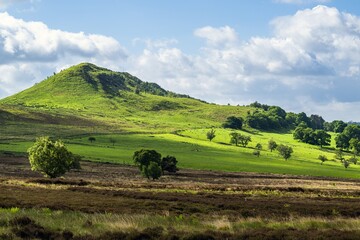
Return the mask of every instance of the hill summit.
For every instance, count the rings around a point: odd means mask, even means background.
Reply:
[[[169,96],[174,97],[189,98],[189,96],[174,93],[161,88],[158,84],[154,83],[145,82],[130,74],[125,72],[115,72],[105,68],[100,67],[90,63],[82,63],[71,67],[49,77],[41,82],[34,85],[34,86],[19,93],[4,99],[0,102],[7,103],[14,103],[24,105],[32,105],[46,102],[46,105],[51,105],[56,103],[60,104],[71,101],[80,101],[92,98],[109,98],[120,97],[122,92],[143,92],[149,94],[160,96]]]

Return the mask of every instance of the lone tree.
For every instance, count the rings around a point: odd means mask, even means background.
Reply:
[[[36,141],[33,146],[28,149],[29,159],[30,164],[33,171],[39,171],[43,173],[46,177],[55,178],[61,176],[71,169],[76,168],[80,168],[80,162],[79,164],[80,157],[71,153],[72,152],[68,151],[63,142],[59,140],[54,141],[56,142],[51,141],[49,137],[41,137],[36,139]]]
[[[235,132],[231,132],[230,135],[231,138],[230,141],[231,144],[236,144],[234,145],[238,146],[238,141],[239,133]]]
[[[253,152],[253,156],[254,155],[258,157],[260,156],[260,150],[254,150]]]
[[[326,156],[324,155],[319,155],[318,158],[321,162],[321,165],[326,161],[328,160]]]
[[[292,153],[293,153],[293,149],[291,147],[281,144],[276,148],[280,155],[286,160],[290,158]]]
[[[96,142],[96,138],[94,137],[89,137],[88,139],[92,144],[95,140]]]
[[[262,145],[259,143],[257,143],[255,147],[255,149],[260,150],[258,151],[262,150]]]
[[[207,132],[206,137],[207,135],[207,140],[208,138],[211,142],[212,140],[213,139],[214,139],[216,135],[215,136],[215,131],[216,130],[212,129],[211,130]]]
[[[133,158],[134,162],[139,168],[141,172],[145,177],[150,178],[156,179],[160,177],[161,175],[161,165],[160,167],[161,161],[161,154],[154,150],[140,149],[142,150],[136,151],[134,153]],[[158,176],[158,173],[156,169],[155,171],[154,163],[160,170],[160,176]]]
[[[268,143],[268,148],[271,152],[277,148],[277,143],[272,139],[270,139]]]

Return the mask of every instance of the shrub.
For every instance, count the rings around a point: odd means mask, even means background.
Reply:
[[[271,140],[273,139],[269,140],[268,144],[268,148],[271,152],[277,148],[277,143],[273,140]]]
[[[208,131],[206,135],[207,135],[207,140],[208,138],[211,142],[213,138],[215,138],[216,134],[215,136],[215,130],[214,129],[210,129],[212,130]]]
[[[226,119],[225,123],[222,124],[223,128],[240,129],[238,130],[242,129],[243,124],[243,120],[240,116],[239,118],[234,116],[231,116]]]
[[[29,159],[30,164],[33,171],[40,171],[46,176],[51,178],[55,178],[61,176],[71,169],[74,168],[80,168],[80,162],[79,164],[80,157],[74,155],[69,151],[67,149],[62,141],[58,140],[54,142],[49,139],[49,137],[41,137],[36,139],[36,141],[33,146],[28,149]]]
[[[258,157],[260,156],[260,151],[258,150],[254,150],[253,155],[254,155]]]
[[[174,156],[169,156],[169,155],[163,158],[162,159],[161,164],[161,168],[163,172],[165,171],[174,173],[179,170],[178,169],[177,166],[176,167],[178,161],[176,159]]]
[[[150,179],[150,176],[153,180],[156,179],[160,178],[160,177],[162,174],[162,170],[158,163],[154,162],[150,162],[148,166],[143,168],[143,175]]]
[[[161,154],[154,150],[141,149],[141,150],[135,152],[133,156],[133,159],[135,163],[139,168],[141,172],[145,177],[150,178],[157,179],[161,176],[162,170],[160,164],[161,166]],[[160,172],[160,173],[159,177],[158,175],[158,168]]]
[[[328,160],[326,156],[324,155],[319,155],[318,158],[321,162],[321,165],[326,161]]]

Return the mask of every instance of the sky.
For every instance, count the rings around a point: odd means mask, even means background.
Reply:
[[[0,0],[0,98],[4,98],[34,85],[53,73],[82,62],[90,62],[117,71],[126,71],[145,81],[157,83],[165,89],[184,94],[210,102],[220,104],[245,105],[255,101],[270,105],[278,105],[288,111],[322,115],[328,122],[338,118],[345,121],[360,121],[360,1],[356,0],[200,0],[193,1],[181,0],[77,0]]]

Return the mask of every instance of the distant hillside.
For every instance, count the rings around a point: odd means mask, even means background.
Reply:
[[[83,63],[73,66],[54,75],[28,89],[0,101],[2,103],[19,104],[27,106],[70,106],[66,103],[82,103],[86,104],[89,98],[109,98],[120,97],[122,93],[129,92],[144,93],[161,96],[167,96],[181,98],[190,98],[190,96],[178,94],[165,90],[155,83],[144,82],[128,73],[115,72],[89,63]]]
[[[60,135],[94,132],[165,132],[176,131],[180,129],[220,126],[228,116],[245,117],[251,107],[231,106],[224,106],[212,104],[183,95],[168,91],[153,83],[144,82],[128,73],[115,72],[89,63],[84,63],[71,67],[51,76],[30,88],[7,98],[0,100],[0,122],[4,122],[3,131],[7,135],[19,135],[23,136],[25,132],[29,134],[41,135],[55,132]]]

